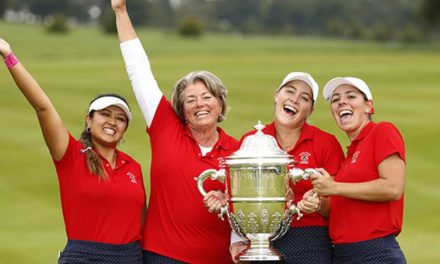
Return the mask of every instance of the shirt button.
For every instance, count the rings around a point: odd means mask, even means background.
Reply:
[[[123,164],[125,164],[125,161],[122,161]]]
[[[109,164],[106,164],[107,167],[109,167]]]

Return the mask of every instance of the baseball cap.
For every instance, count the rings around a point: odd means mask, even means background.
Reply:
[[[104,96],[99,98],[92,102],[89,108],[88,112],[101,110],[113,105],[120,107],[126,114],[129,121],[133,120],[132,119],[132,116],[129,108],[127,104],[121,99],[117,97],[111,96]]]
[[[359,90],[363,93],[364,93],[367,98],[367,100],[372,100],[373,98],[370,90],[367,84],[362,80],[358,78],[354,77],[336,77],[327,82],[328,83],[324,86],[323,93],[324,98],[329,102],[333,93],[336,88],[342,85],[349,85],[353,86]]]
[[[278,88],[277,91],[279,90],[285,85],[290,82],[294,80],[299,80],[304,82],[310,86],[312,90],[313,99],[315,103],[316,103],[319,91],[319,87],[315,80],[314,80],[310,74],[303,72],[289,72],[291,73],[287,74]]]

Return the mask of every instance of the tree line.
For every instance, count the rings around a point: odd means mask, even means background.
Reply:
[[[247,34],[278,34],[319,35],[357,39],[370,39],[380,41],[400,41],[413,42],[439,39],[440,1],[436,0],[354,0],[350,1],[342,0],[195,0],[128,0],[127,5],[134,24],[139,25],[169,29],[174,29],[183,25],[194,27],[196,31],[212,31],[231,32]],[[0,15],[8,10],[26,10],[42,18],[53,17],[60,14],[79,23],[99,23],[111,31],[113,20],[109,0],[0,0]]]

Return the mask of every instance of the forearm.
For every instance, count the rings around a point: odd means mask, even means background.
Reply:
[[[120,44],[122,54],[125,64],[128,76],[130,81],[137,101],[148,127],[150,126],[159,103],[163,95],[153,75],[147,55],[139,39],[132,39],[134,40],[127,41]]]
[[[357,183],[347,183],[337,182],[334,195],[337,195],[353,199],[376,202],[382,202],[386,201],[399,200],[403,192],[403,186],[401,187],[395,184],[393,184],[384,179],[379,178],[375,180],[367,182]]]
[[[137,35],[132,24],[128,13],[125,6],[118,10],[115,10],[116,22],[119,40],[121,43],[127,41],[137,38]]]

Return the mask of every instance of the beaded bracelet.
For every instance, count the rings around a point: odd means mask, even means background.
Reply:
[[[17,57],[16,57],[14,53],[11,52],[11,53],[4,57],[4,61],[8,69],[10,69],[16,65],[16,64],[20,62],[19,61]]]

